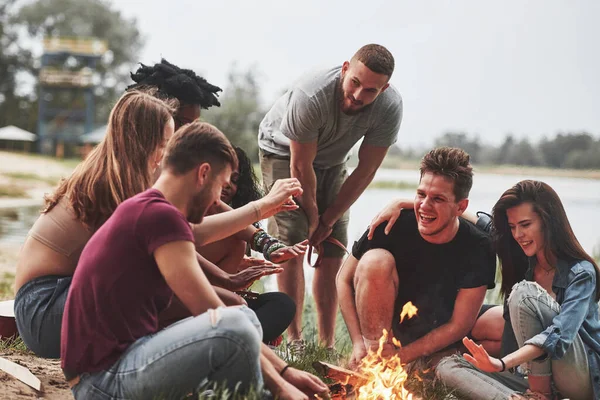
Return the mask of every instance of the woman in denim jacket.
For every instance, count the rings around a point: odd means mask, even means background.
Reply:
[[[513,287],[507,300],[511,323],[519,349],[501,358],[490,357],[483,348],[465,337],[463,341],[470,353],[463,355],[476,369],[454,357],[443,360],[438,366],[437,375],[449,386],[456,388],[459,393],[473,399],[505,399],[517,395],[514,386],[502,383],[502,372],[525,363],[529,389],[524,398],[555,399],[558,393],[571,399],[600,399],[600,322],[598,312],[600,272],[595,262],[583,249],[574,235],[559,197],[550,186],[542,182],[526,180],[519,183],[504,193],[494,207],[493,214],[494,233],[497,252],[502,264],[503,288]],[[522,277],[522,253],[530,258],[524,281],[518,282]]]

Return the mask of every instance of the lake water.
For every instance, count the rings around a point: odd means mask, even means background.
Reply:
[[[482,211],[489,212],[502,193],[518,181],[524,179],[534,179],[543,180],[554,188],[563,201],[566,211],[575,233],[586,251],[596,254],[600,253],[600,229],[595,225],[600,223],[600,180],[525,175],[521,176],[476,173],[470,197],[469,211]],[[349,229],[349,244],[360,237],[375,214],[394,198],[414,198],[415,190],[406,190],[368,189],[352,207]],[[40,207],[23,207],[9,212],[0,210],[0,244],[21,244],[27,232],[37,217]],[[406,170],[392,170],[380,169],[376,175],[375,180],[403,182],[417,185],[419,177],[418,171]]]

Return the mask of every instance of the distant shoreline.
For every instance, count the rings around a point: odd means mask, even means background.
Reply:
[[[476,173],[482,173],[500,175],[531,175],[553,177],[575,178],[600,180],[600,170],[555,169],[555,168],[508,165],[475,165],[473,166]],[[418,170],[420,160],[410,160],[395,157],[383,159],[382,168],[391,169],[414,170]],[[356,163],[354,159],[349,160],[349,166],[355,167]]]

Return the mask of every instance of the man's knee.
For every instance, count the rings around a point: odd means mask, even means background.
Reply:
[[[224,308],[220,307],[215,310],[210,310],[211,314],[211,323],[215,324],[215,320],[223,320],[216,322],[226,333],[241,345],[250,350],[256,352],[257,356],[260,351],[260,344],[262,340],[262,329],[259,321],[254,312],[245,306],[243,307],[230,307]]]
[[[378,282],[392,282],[397,285],[398,276],[397,276],[395,260],[393,256],[389,251],[382,249],[372,249],[365,253],[361,258],[356,269],[355,278],[359,284],[361,280],[366,280],[373,283]]]
[[[437,378],[443,382],[447,383],[456,377],[457,371],[466,368],[471,368],[471,366],[461,355],[455,354],[450,356],[442,358],[439,362],[435,368],[435,373]]]

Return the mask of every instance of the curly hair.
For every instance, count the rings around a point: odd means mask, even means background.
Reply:
[[[263,194],[260,188],[258,179],[254,171],[251,160],[248,157],[244,150],[239,147],[234,147],[238,160],[239,175],[237,182],[237,192],[233,197],[230,205],[234,208],[238,208],[263,197]]]
[[[138,70],[130,74],[131,78],[135,83],[127,87],[126,91],[138,89],[142,89],[146,87],[154,87],[158,88],[157,98],[177,98],[181,103],[199,105],[202,109],[207,109],[213,106],[220,106],[218,99],[218,94],[222,89],[209,83],[204,78],[197,76],[194,71],[180,68],[163,59],[152,67],[140,63]]]

